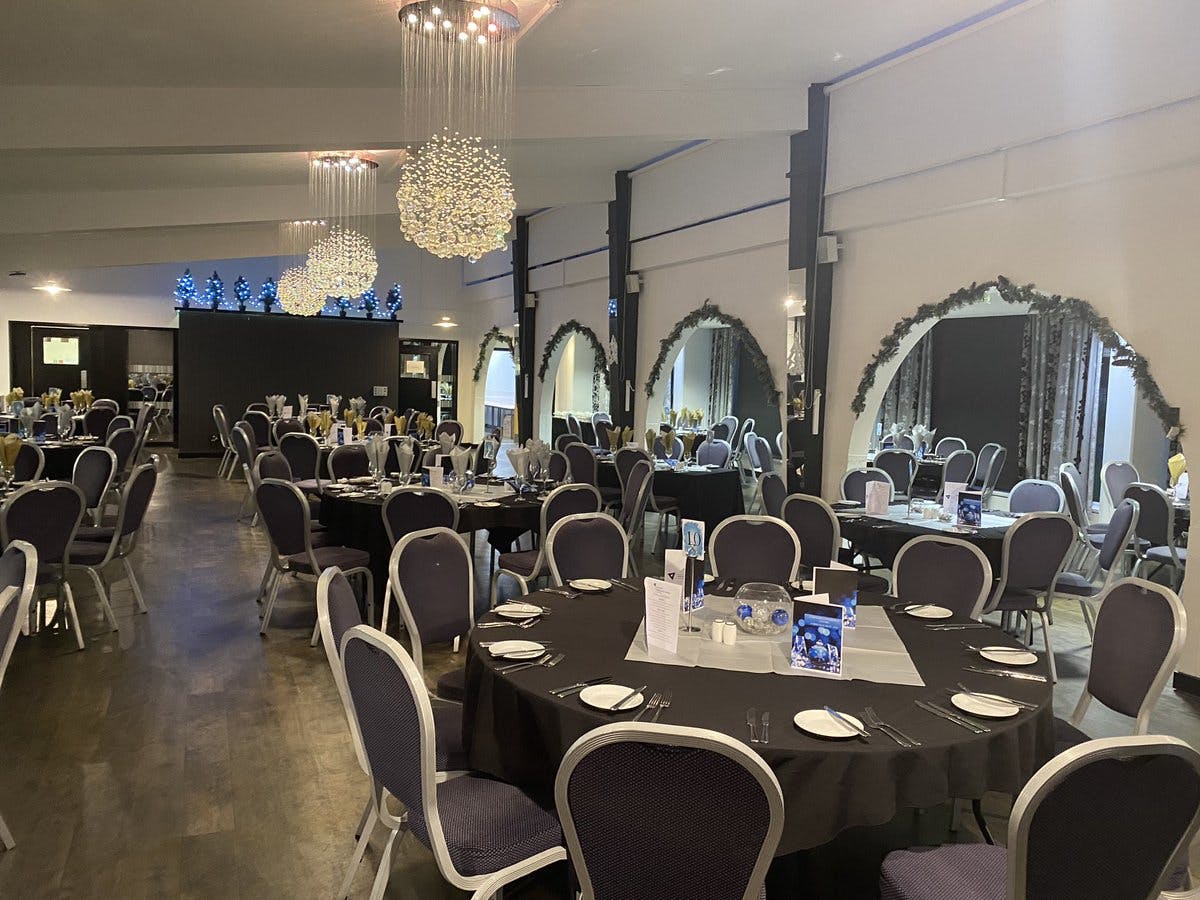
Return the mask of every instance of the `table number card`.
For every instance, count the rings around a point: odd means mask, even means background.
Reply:
[[[644,578],[645,596],[645,630],[648,651],[658,650],[675,655],[678,649],[679,621],[682,591],[680,585],[664,580]]]
[[[891,496],[891,486],[888,482],[880,481],[870,481],[865,484],[865,510],[867,515],[883,516],[887,514]]]
[[[842,671],[843,645],[842,608],[827,602],[829,595],[816,595],[810,600],[795,601],[792,633],[791,664],[792,668],[840,678]]]
[[[681,525],[683,550],[688,558],[705,559],[705,522],[697,520],[683,519]]]

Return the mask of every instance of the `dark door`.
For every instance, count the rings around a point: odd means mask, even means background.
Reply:
[[[30,330],[31,383],[26,387],[26,396],[37,396],[53,387],[61,388],[64,399],[73,391],[92,386],[88,379],[91,366],[91,335],[88,327],[50,326],[34,325]]]

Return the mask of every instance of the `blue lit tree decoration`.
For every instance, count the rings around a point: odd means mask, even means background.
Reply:
[[[380,303],[375,291],[372,287],[362,294],[359,309],[365,312],[367,318],[372,320],[380,307]]]
[[[224,284],[218,273],[214,271],[212,276],[206,281],[205,298],[210,305],[211,309],[216,310],[225,303]]]
[[[252,292],[249,284],[242,275],[239,275],[235,282],[233,291],[235,299],[237,303],[237,309],[241,312],[245,312],[247,303],[252,301]]]
[[[193,277],[191,276],[190,269],[185,269],[185,272],[177,280],[177,286],[174,293],[174,296],[181,308],[188,309],[197,298],[197,289]]]
[[[403,299],[401,291],[401,287],[399,283],[394,283],[388,291],[385,300],[385,305],[391,319],[395,320],[398,312],[403,309]]]
[[[276,282],[269,275],[263,283],[258,296],[258,301],[262,306],[264,313],[270,313],[273,307],[278,301],[278,288]]]
[[[335,300],[335,305],[339,312],[339,317],[346,317],[348,312],[353,306],[352,302],[349,297],[344,296],[340,296]]]

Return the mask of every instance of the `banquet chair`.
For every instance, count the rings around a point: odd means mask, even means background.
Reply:
[[[337,565],[346,576],[357,575],[363,579],[368,622],[374,621],[374,595],[373,578],[370,568],[370,555],[367,551],[341,546],[314,546],[311,518],[308,504],[299,489],[289,481],[265,478],[255,491],[255,499],[264,521],[271,545],[269,557],[270,570],[268,596],[262,615],[260,634],[266,634],[284,574],[293,574],[301,578],[315,581],[326,568]],[[314,628],[312,642],[314,647],[319,636],[318,628]]]
[[[723,425],[726,429],[724,439],[732,444],[739,436],[739,421],[738,417],[731,415],[727,415],[720,420],[716,425]]]
[[[28,483],[36,482],[41,479],[45,464],[45,457],[42,449],[35,441],[27,440],[21,442],[13,467],[13,482]]]
[[[755,473],[760,467],[757,456],[756,433],[752,431],[748,431],[743,435],[742,442],[742,451],[739,464],[743,470],[748,470]]]
[[[975,465],[975,454],[969,450],[964,448],[954,450],[946,457],[942,470],[942,479],[937,496],[938,503],[944,497],[946,484],[969,484]]]
[[[900,602],[918,604],[934,602],[953,611],[955,615],[979,621],[993,585],[993,574],[990,562],[976,545],[962,539],[939,535],[921,535],[905,543],[898,552],[894,560],[892,593]]]
[[[781,517],[783,502],[787,495],[787,489],[783,479],[777,472],[764,472],[759,476],[757,492],[758,506],[763,514],[777,518]]]
[[[647,459],[635,459],[634,464],[623,483],[622,503],[617,519],[626,535],[631,546],[636,536],[641,535],[644,543],[644,520],[652,489],[653,465]],[[636,558],[631,555],[630,566],[635,576],[639,574]]]
[[[882,469],[875,467],[864,467],[849,470],[843,475],[840,487],[840,492],[842,501],[856,502],[860,504],[865,504],[866,483],[874,481],[882,481],[888,483],[890,492],[889,503],[895,500],[896,489],[890,475]]]
[[[915,456],[912,451],[904,449],[882,450],[874,457],[874,467],[886,472],[891,478],[895,494],[903,496],[908,494],[917,465]]]
[[[699,445],[696,451],[697,465],[712,466],[723,468],[727,466],[731,453],[730,444],[725,440],[710,437]]]
[[[1077,526],[1079,538],[1069,566],[1071,570],[1088,566],[1088,558],[1102,547],[1109,528],[1108,523],[1091,524],[1086,507],[1073,476],[1066,469],[1074,466],[1068,463],[1060,467],[1059,484],[1064,494],[1067,512]],[[1094,565],[1089,567],[1094,575]]]
[[[331,567],[323,572],[317,583],[317,611],[321,639],[343,707],[358,763],[363,773],[369,776],[370,771],[355,718],[351,713],[350,700],[340,656],[343,637],[352,627],[364,625],[353,588],[339,568]],[[439,771],[465,770],[468,764],[462,745],[462,707],[456,704],[436,702],[432,706],[436,732],[436,763]],[[372,789],[356,834],[356,847],[345,879],[336,897],[349,898],[353,879],[361,862],[366,843],[360,841],[364,831],[369,835],[377,823]]]
[[[265,414],[269,414],[270,409],[268,405],[264,402],[259,401],[248,404],[245,411],[257,411]]]
[[[329,455],[327,464],[329,478],[334,481],[343,478],[353,478],[369,476],[370,470],[370,465],[365,446],[361,444],[346,444],[333,448]]]
[[[155,410],[152,422],[162,434],[164,422],[173,425],[174,405],[174,385],[169,385],[163,390],[159,399],[155,404]]]
[[[101,438],[106,436],[109,423],[117,416],[117,409],[98,405],[103,401],[97,401],[84,413],[83,420],[84,432],[88,435]]]
[[[1046,655],[1052,681],[1058,681],[1051,639],[1049,614],[1055,591],[1055,583],[1064,570],[1068,555],[1076,536],[1074,523],[1065,514],[1051,512],[1026,513],[1006,531],[1003,542],[1001,568],[997,584],[983,612],[987,614],[999,611],[1005,621],[1014,612],[1027,619],[1026,643],[1032,643],[1033,619],[1035,615],[1041,620]]]
[[[33,546],[23,541],[16,541],[5,549],[0,558],[0,682],[1,686],[17,637],[28,618],[30,604],[37,580],[37,553]],[[2,816],[0,816],[0,844],[7,850],[12,850],[16,843]]]
[[[553,445],[554,450],[564,451],[567,446],[574,443],[578,443],[579,439],[572,433],[568,431],[554,438]]]
[[[915,453],[917,449],[915,439],[909,434],[901,434],[894,440],[894,449]]]
[[[116,430],[126,428],[132,429],[134,425],[133,419],[126,415],[117,415],[109,422],[104,436],[106,441]]]
[[[118,414],[120,410],[120,407],[116,399],[104,398],[93,400],[92,408],[101,408],[111,410],[114,414]]]
[[[713,530],[709,542],[709,556],[714,577],[718,579],[732,579],[740,583],[755,582],[786,584],[796,580],[801,556],[801,547],[798,537],[784,521],[767,516],[737,515],[725,519]]]
[[[288,463],[293,479],[302,491],[319,491],[327,481],[319,478],[320,446],[314,437],[304,432],[289,432],[280,435],[279,450]]]
[[[144,404],[139,410],[133,427],[137,436],[133,457],[133,464],[137,465],[150,460],[150,456],[143,454],[151,422],[150,412],[151,408]]]
[[[453,438],[455,445],[462,443],[464,431],[463,425],[459,421],[453,420],[444,420],[437,425],[434,431],[433,437],[435,441],[443,434],[449,435]]]
[[[408,632],[413,662],[424,678],[423,649],[425,644],[452,642],[454,651],[458,650],[461,636],[469,634],[474,625],[474,572],[472,555],[465,539],[451,528],[438,526],[408,533],[399,539],[391,553],[388,564],[389,593],[395,597],[404,629]],[[436,683],[436,694],[443,700],[461,704],[465,698],[465,668],[458,667],[440,675]],[[386,632],[386,620],[380,629]]]
[[[974,491],[982,491],[993,459],[1002,448],[998,443],[988,442],[978,452],[976,467],[968,485],[968,489]]]
[[[1001,445],[994,453],[989,462],[986,474],[983,479],[981,490],[983,503],[986,508],[993,494],[1006,462],[1007,450]]]
[[[964,450],[968,449],[966,441],[957,437],[947,436],[938,440],[935,446],[933,456],[941,458],[945,458],[955,451]]]
[[[707,898],[711,900],[757,900],[784,827],[784,798],[777,778],[761,756],[739,741],[718,732],[697,728],[636,722],[614,722],[586,733],[569,749],[560,764],[555,783],[555,800],[574,871],[586,900],[625,900],[629,898]],[[704,790],[696,790],[696,774],[703,773]]]
[[[1136,537],[1141,504],[1131,499],[1124,499],[1117,506],[1109,523],[1109,529],[1099,550],[1096,567],[1106,575],[1103,585],[1097,586],[1092,577],[1069,571],[1063,572],[1055,582],[1055,596],[1079,601],[1084,621],[1090,635],[1094,635],[1093,614],[1088,601],[1104,594],[1120,576],[1124,554]]]
[[[629,544],[628,537],[617,520],[603,513],[581,513],[564,517],[554,524],[547,537],[547,557],[553,584],[558,586],[580,578],[623,579],[627,577],[629,569]]]
[[[1085,511],[1090,510],[1090,492],[1086,480],[1074,462],[1068,461],[1060,464],[1058,485],[1063,486],[1063,475],[1067,475],[1072,481],[1081,500],[1082,507]],[[1064,494],[1067,491],[1064,486]]]
[[[748,417],[743,420],[731,441],[734,457],[732,465],[738,470],[744,481],[753,477],[755,467],[752,456],[747,445],[747,435],[755,434],[756,423],[754,418]]]
[[[271,443],[275,446],[278,446],[283,436],[287,434],[291,434],[304,433],[304,426],[298,419],[294,418],[281,418],[275,421],[271,430],[272,439]]]
[[[267,413],[263,411],[249,409],[244,413],[243,420],[249,424],[256,445],[259,450],[267,449],[272,445],[271,434],[272,436],[271,421]]]
[[[880,872],[880,900],[1045,900],[1154,900],[1165,887],[1200,826],[1200,753],[1174,737],[1138,736],[1093,740],[1055,757],[1039,769],[1016,798],[1009,820],[1006,848],[980,844],[961,844],[889,852]]]
[[[69,546],[69,561],[64,564],[69,572],[76,569],[84,569],[91,578],[104,611],[114,632],[118,627],[102,572],[112,562],[120,562],[140,613],[148,612],[139,584],[129,561],[157,482],[157,473],[152,463],[146,463],[134,470],[121,492],[117,516],[112,536],[107,543],[95,540],[74,540]]]
[[[708,436],[708,440],[721,440],[726,442],[730,441],[731,433],[729,426],[723,421],[713,425],[709,431]]]
[[[394,547],[400,539],[410,533],[437,527],[442,527],[457,530],[460,509],[453,497],[441,488],[416,486],[407,486],[393,490],[384,501],[381,512],[389,546]],[[385,625],[387,613],[385,608],[384,617]]]
[[[594,450],[578,440],[566,445],[562,452],[567,459],[571,482],[578,484],[585,484],[596,487],[604,504],[611,504],[620,501],[620,488],[600,488],[598,482],[598,462]]]
[[[134,452],[137,441],[137,435],[132,428],[122,428],[112,433],[107,439],[105,445],[116,455],[116,469],[114,475],[114,481],[116,485],[122,484],[127,476],[134,458]]]
[[[670,459],[680,461],[683,459],[685,451],[682,439],[677,435],[674,436],[669,449],[664,443],[663,436],[661,434],[655,438],[653,445],[653,455],[658,459],[663,460]]]
[[[551,481],[557,483],[564,483],[571,479],[570,470],[570,463],[568,458],[564,452],[555,450],[551,454],[548,469],[548,475]]]
[[[547,536],[551,527],[564,516],[579,513],[599,513],[602,506],[600,494],[594,485],[574,483],[561,486],[550,492],[543,504],[540,513],[539,547],[531,550],[521,550],[499,554],[499,567],[491,578],[490,595],[490,606],[495,608],[500,575],[507,574],[519,583],[521,595],[529,593],[529,582],[550,575],[545,553]]]
[[[248,490],[237,513],[236,520],[240,521],[247,516],[247,508],[249,505],[251,515],[250,523],[253,527],[257,522],[258,514],[254,504],[254,489],[251,479],[254,461],[258,452],[253,440],[252,431],[247,423],[239,421],[230,432],[231,441],[236,457],[235,465],[240,467]]]
[[[376,405],[371,408],[368,414],[368,418],[379,418],[382,420],[386,418],[388,414],[392,413],[391,409],[385,405]]]
[[[18,541],[25,541],[35,549],[38,563],[37,587],[54,585],[58,607],[68,617],[79,651],[85,647],[72,590],[66,576],[70,548],[83,515],[85,500],[79,488],[67,482],[49,481],[28,485],[11,494],[0,507],[0,544],[7,547]]]
[[[272,478],[293,483],[303,492],[304,488],[296,481],[287,460],[279,450],[269,450],[258,455],[250,472],[251,489],[255,492],[264,479]],[[314,547],[328,546],[333,536],[316,519],[320,510],[320,499],[306,494],[305,498],[309,508],[313,543]],[[262,602],[266,595],[272,567],[268,560],[260,586],[256,602]]]
[[[834,510],[820,497],[803,494],[793,494],[785,498],[782,505],[780,516],[792,529],[800,542],[802,566],[809,570],[819,567],[829,567],[835,562],[852,565],[855,554],[853,550],[842,547],[840,523]],[[866,571],[858,570],[858,591],[883,594],[888,592],[889,585],[886,579]]]
[[[611,416],[607,413],[603,412],[597,412],[592,414],[592,423],[598,448],[603,451],[611,451],[616,449],[612,446],[609,431],[612,426]]]
[[[385,429],[384,423],[379,418],[368,417],[365,421],[365,435],[382,434]]]
[[[757,474],[771,472],[775,470],[774,456],[769,443],[766,439],[755,434],[749,446],[752,451],[752,458]]]
[[[578,440],[582,441],[583,437],[582,427],[577,417],[573,413],[568,412],[565,417],[568,432],[574,435]]]
[[[1065,496],[1060,486],[1052,482],[1038,479],[1024,479],[1016,484],[1010,492],[1008,508],[1011,513],[1048,512],[1063,512],[1065,504]]]
[[[117,459],[115,453],[107,447],[89,446],[84,449],[76,459],[72,472],[72,483],[79,487],[85,498],[85,511],[91,511],[93,524],[96,528],[101,527],[106,498],[115,478],[117,467]]]
[[[517,787],[470,773],[448,779],[438,770],[435,716],[420,671],[402,645],[387,635],[360,625],[344,634],[340,655],[352,718],[356,721],[373,787],[373,819],[389,830],[370,897],[379,900],[385,895],[396,841],[406,829],[430,851],[442,877],[455,888],[471,892],[471,900],[489,900],[505,885],[566,858],[561,827],[553,813],[543,809]],[[392,815],[384,799],[388,793],[404,805],[405,815]],[[360,860],[372,831],[364,828],[355,856]]]
[[[1151,484],[1135,482],[1126,487],[1123,497],[1139,502],[1139,512],[1136,547],[1138,559],[1133,572],[1135,576],[1140,574],[1144,566],[1155,565],[1152,575],[1167,567],[1171,568],[1172,584],[1177,588],[1181,585],[1187,562],[1187,548],[1176,546],[1174,514],[1174,505],[1163,489]]]
[[[213,419],[217,429],[219,439],[223,452],[217,471],[217,478],[225,477],[227,480],[232,477],[237,456],[232,445],[230,435],[230,427],[226,408],[221,404],[215,404],[212,409]]]
[[[1111,461],[1103,467],[1101,479],[1110,507],[1114,508],[1126,495],[1126,488],[1135,483],[1142,483],[1137,469],[1131,462],[1123,461]]]
[[[785,434],[783,430],[776,434],[775,445],[778,451],[781,460],[787,460],[787,454],[785,444]]]
[[[671,516],[675,517],[677,524],[681,521],[681,513],[677,498],[665,495],[657,495],[653,493],[653,470],[655,457],[642,448],[623,448],[620,460],[613,459],[617,466],[618,478],[621,484],[619,494],[610,489],[602,490],[602,496],[608,504],[615,505],[619,500],[623,505],[625,498],[624,484],[633,465],[640,460],[646,461],[651,467],[650,491],[647,500],[647,511],[652,512],[659,516],[659,526],[655,535],[654,548],[662,540]]]

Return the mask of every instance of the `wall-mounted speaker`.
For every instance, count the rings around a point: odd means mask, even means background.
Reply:
[[[626,275],[626,294],[637,294],[641,292],[642,285],[640,273],[634,272]]]
[[[837,235],[830,234],[819,236],[817,242],[817,264],[828,264],[838,262],[839,256],[839,251],[841,246]]]

